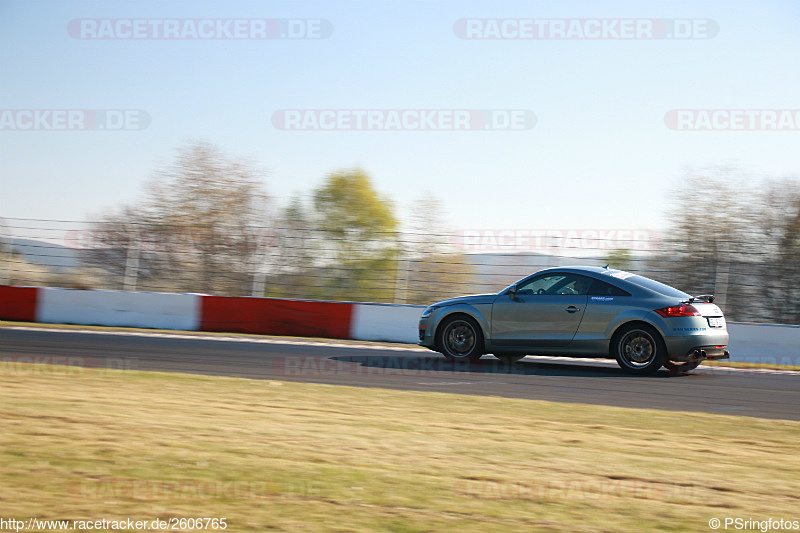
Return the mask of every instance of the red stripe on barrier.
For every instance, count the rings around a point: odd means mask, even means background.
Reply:
[[[36,312],[38,289],[33,287],[0,286],[0,319],[19,321],[34,322],[36,319]]]
[[[275,335],[334,338],[349,338],[352,309],[352,304],[336,302],[324,302],[240,297],[202,296],[200,331],[235,332]]]

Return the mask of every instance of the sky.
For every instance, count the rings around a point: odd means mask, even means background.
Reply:
[[[799,109],[800,3],[795,1],[608,1],[462,1],[118,2],[1,0],[0,5],[0,107],[6,114],[0,125],[0,217],[81,221],[139,199],[153,171],[173,158],[179,145],[198,139],[210,141],[231,156],[249,158],[266,170],[265,188],[280,207],[294,194],[307,195],[333,171],[358,167],[369,173],[377,190],[391,198],[405,221],[425,197],[439,198],[442,217],[451,229],[665,229],[672,196],[687,176],[729,166],[754,179],[800,176],[800,126],[746,130],[726,128],[724,120],[709,130],[695,130],[704,110],[738,110],[787,112]],[[388,123],[389,110],[433,110],[443,115],[454,110],[499,114],[515,109],[536,120],[511,129],[449,130],[446,122],[436,130],[354,130],[339,120],[337,129],[286,130],[274,125],[282,110],[301,110],[306,119],[320,116],[306,110],[374,110]],[[80,38],[81,21],[102,20],[291,19],[315,38],[214,39]],[[507,29],[526,21],[568,20],[588,31],[587,21],[699,20],[706,24],[687,38],[621,39],[562,38],[496,39],[486,19],[506,21]],[[20,129],[23,110],[138,110],[147,127],[125,129],[63,130],[45,120],[41,129]],[[672,109],[694,112],[679,130],[666,117]],[[456,21],[471,20],[474,38],[465,38]]]

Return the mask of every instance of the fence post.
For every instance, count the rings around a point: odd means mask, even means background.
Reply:
[[[266,272],[263,265],[263,260],[264,236],[260,234],[257,240],[256,249],[253,255],[252,265],[253,275],[253,280],[251,292],[251,297],[263,297],[265,289]],[[258,261],[261,257],[262,261]]]
[[[124,291],[136,291],[138,276],[140,250],[137,242],[134,246],[129,243],[127,254],[123,288]]]
[[[729,271],[729,261],[725,260],[717,261],[716,270],[716,276],[714,289],[714,293],[718,306],[724,310],[724,305],[725,307],[728,287]]]
[[[407,299],[408,272],[409,260],[405,257],[398,262],[396,278],[394,304],[405,304]]]
[[[5,219],[0,217],[0,254],[2,254],[2,264],[0,264],[0,285],[8,285],[10,282],[11,256],[12,248],[11,241],[11,233],[6,223]],[[6,245],[6,234],[8,234],[8,245]]]

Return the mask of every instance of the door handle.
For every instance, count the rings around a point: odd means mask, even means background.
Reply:
[[[578,307],[572,305],[568,307],[567,306],[566,311],[570,313],[574,313],[580,310]]]

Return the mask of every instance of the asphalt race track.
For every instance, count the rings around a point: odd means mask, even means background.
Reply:
[[[442,356],[417,347],[397,345],[389,346],[243,336],[218,336],[45,329],[12,326],[0,328],[0,380],[16,362],[52,363],[86,367],[171,372],[397,389],[494,396],[680,411],[693,411],[800,421],[800,372],[701,367],[688,375],[672,376],[663,370],[653,377],[628,376],[612,361],[551,358],[528,358],[513,365],[507,365],[486,355],[481,363],[469,365],[449,363]]]

